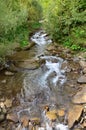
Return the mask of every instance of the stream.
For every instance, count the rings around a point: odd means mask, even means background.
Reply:
[[[48,52],[46,48],[50,44],[52,44],[52,40],[49,39],[46,33],[42,30],[41,30],[37,32],[31,37],[31,42],[35,42],[35,46],[34,46],[28,51],[22,51],[14,53],[12,57],[13,61],[19,62],[18,63],[18,67],[22,68],[26,68],[25,69],[21,69],[11,77],[9,76],[6,77],[5,75],[1,74],[0,81],[4,81],[7,83],[1,82],[0,83],[0,97],[4,97],[2,96],[4,95],[9,98],[12,98],[16,96],[20,103],[21,104],[12,110],[16,110],[19,120],[20,120],[23,115],[32,118],[36,117],[41,119],[41,123],[40,127],[35,130],[67,130],[69,129],[65,122],[66,122],[66,111],[64,117],[59,121],[56,120],[52,126],[50,121],[46,118],[45,114],[46,112],[42,108],[46,107],[44,106],[48,106],[52,109],[50,110],[57,109],[61,109],[65,108],[68,109],[71,104],[67,89],[66,90],[65,85],[67,81],[67,77],[66,72],[67,66],[63,67],[62,67],[67,61],[64,59],[60,57],[55,55],[55,56]],[[19,124],[15,130],[31,130],[29,127],[27,128],[21,126],[21,122]],[[43,63],[36,69],[27,69],[33,67],[34,68],[36,61],[40,61]]]

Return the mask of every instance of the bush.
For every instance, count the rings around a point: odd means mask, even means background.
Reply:
[[[21,46],[22,44],[27,45],[29,41],[28,42],[29,38],[28,39],[29,35],[29,34],[32,30],[31,29],[35,27],[30,27],[34,25],[33,24],[38,22],[41,16],[42,11],[41,7],[38,3],[37,0],[1,0],[0,3],[0,42],[1,46],[3,43],[4,49],[6,45],[7,48],[7,44],[9,46],[8,44],[11,43],[10,46],[11,46],[12,43],[16,42],[20,42]]]
[[[86,4],[85,0],[71,0],[73,1],[65,0],[54,0],[54,1],[52,0],[51,4],[48,9],[48,12],[47,17],[45,16],[46,21],[45,23],[45,27],[50,34],[52,38],[56,41],[58,41],[65,44],[67,43],[69,44],[70,48],[73,44],[76,44],[76,46],[80,46],[80,47],[86,45],[85,39],[86,35],[86,23],[85,25],[86,21],[86,12],[85,7],[86,9]],[[81,49],[78,47],[77,47],[77,49]],[[71,43],[68,43],[69,41]]]

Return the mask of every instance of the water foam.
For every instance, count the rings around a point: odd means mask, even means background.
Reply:
[[[66,70],[61,69],[62,64],[63,60],[64,59],[54,56],[45,56],[41,58],[46,60],[45,66],[47,67],[47,70],[42,77],[41,80],[43,84],[43,86],[46,86],[47,84],[48,77],[53,73],[55,73],[55,75],[52,79],[52,84],[53,82],[54,86],[56,86],[58,82],[62,85],[63,84],[64,84],[66,80],[65,71]]]
[[[46,37],[47,34],[42,31],[38,31],[40,32],[34,33],[36,34],[32,36],[31,39],[31,40],[40,46],[41,45],[43,45],[48,44],[52,42],[53,41],[49,39],[48,41],[48,37]]]

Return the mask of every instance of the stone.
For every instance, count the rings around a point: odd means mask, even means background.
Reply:
[[[53,121],[57,119],[57,114],[51,111],[47,111],[49,112],[46,112],[46,116],[48,119]]]
[[[28,127],[29,123],[29,119],[25,114],[23,117],[22,116],[20,120],[23,126],[24,127],[26,127],[24,128]]]
[[[14,73],[9,71],[5,71],[5,75],[8,76],[13,76],[14,74]]]
[[[5,119],[5,114],[1,113],[0,114],[0,122],[4,121]]]
[[[82,68],[86,68],[86,61],[80,60],[80,62],[79,62]]]
[[[83,73],[86,74],[86,68],[83,68]]]
[[[15,123],[16,123],[20,120],[18,120],[18,116],[15,114],[10,113],[12,114],[7,114],[7,115],[6,119]]]
[[[74,124],[76,120],[77,122],[81,114],[83,107],[79,105],[74,105],[76,106],[71,107],[68,113],[68,125],[70,129]]]
[[[59,117],[60,116],[62,116],[60,117],[65,116],[65,111],[62,109],[61,109],[57,111]]]
[[[1,81],[1,83],[6,84],[6,80],[5,79]]]
[[[47,49],[48,51],[52,51],[55,50],[55,46],[50,45]]]
[[[84,88],[80,91],[73,97],[72,102],[76,104],[85,104],[86,102],[86,86],[84,87],[82,87]]]
[[[36,117],[34,117],[30,119],[32,123],[32,124],[36,125],[40,125],[40,118]]]
[[[2,108],[6,107],[5,106],[3,102],[0,102],[0,107]]]
[[[6,102],[5,100],[4,105],[6,105],[7,109],[8,108],[12,107],[12,99],[6,99]]]
[[[80,77],[77,82],[79,83],[86,84],[86,76],[84,75]]]
[[[0,126],[0,130],[4,130],[6,129]]]

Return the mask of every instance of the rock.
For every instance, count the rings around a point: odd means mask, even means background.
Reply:
[[[3,97],[0,99],[0,102],[4,102],[6,99],[7,98]]]
[[[5,114],[1,113],[0,114],[0,122],[4,121],[5,119]]]
[[[5,106],[3,102],[0,102],[0,107],[2,108],[6,107]]]
[[[82,68],[86,68],[86,61],[82,60],[79,61],[81,62],[79,62]]]
[[[57,119],[57,114],[55,112],[49,111],[47,113],[46,111],[46,116],[48,119],[53,121]]]
[[[36,125],[40,125],[40,118],[36,117],[30,119],[32,123],[32,124]]]
[[[0,126],[0,130],[4,130],[6,129]]]
[[[78,104],[82,104],[86,103],[86,86],[73,97],[72,102]]]
[[[83,107],[81,106],[76,105],[74,106],[69,110],[68,115],[68,125],[70,129],[74,124],[76,120],[77,122],[81,114]]]
[[[84,84],[85,83],[86,85],[86,76],[84,75],[80,77],[77,82],[80,83]]]
[[[49,45],[50,46],[46,49],[49,51],[51,51],[55,50],[55,46]]]
[[[83,73],[86,74],[86,68],[83,68]]]
[[[59,117],[60,116],[62,116],[60,117],[65,116],[65,111],[62,109],[61,109],[57,111]]]
[[[18,120],[18,116],[15,114],[7,114],[7,115],[6,119],[15,123],[16,123],[20,120]]]
[[[6,105],[7,109],[8,108],[12,107],[12,99],[6,99],[6,102],[5,100],[4,105]]]
[[[1,83],[6,84],[6,80],[5,79],[1,81]]]
[[[5,73],[6,76],[13,76],[15,74],[13,72],[7,71]]]
[[[29,123],[29,118],[28,117],[24,115],[23,118],[22,116],[20,120],[23,126],[24,127],[26,127],[24,128],[28,127]]]
[[[20,123],[16,129],[17,130],[22,130],[22,127]]]

